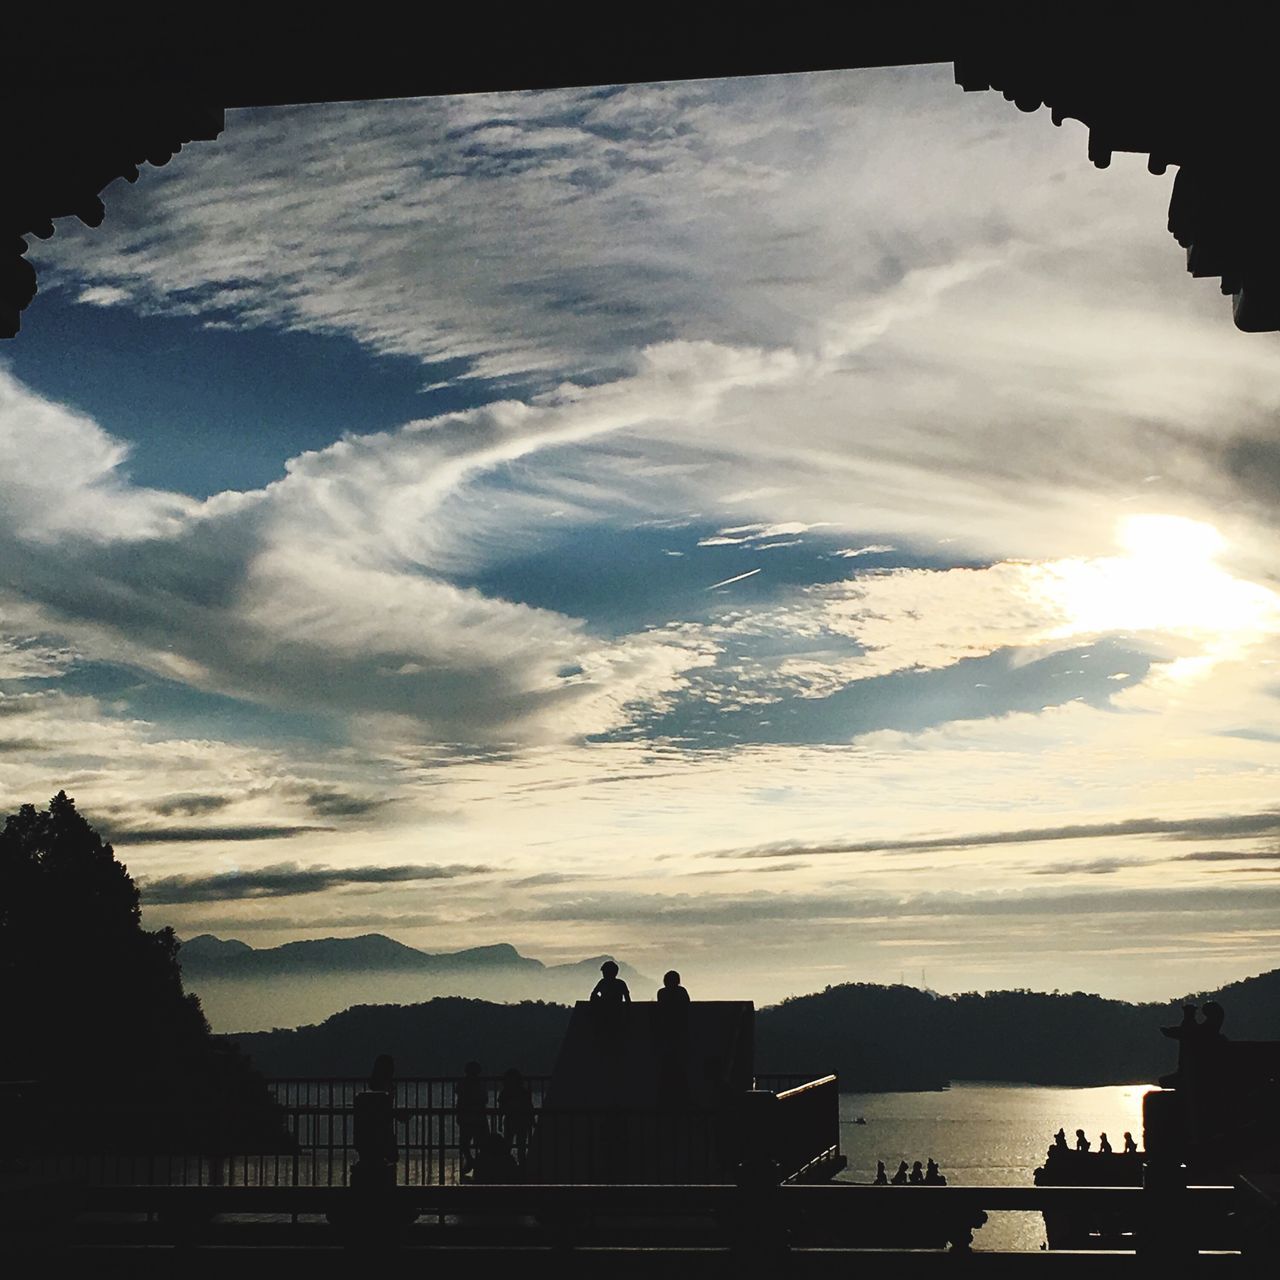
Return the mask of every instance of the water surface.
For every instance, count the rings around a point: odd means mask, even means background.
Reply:
[[[965,1082],[943,1092],[841,1095],[841,1144],[850,1166],[839,1180],[869,1182],[874,1178],[877,1160],[883,1160],[891,1176],[900,1162],[935,1159],[951,1185],[1032,1185],[1034,1171],[1043,1161],[1054,1132],[1063,1126],[1074,1144],[1074,1130],[1082,1127],[1097,1150],[1099,1132],[1106,1132],[1116,1150],[1121,1150],[1125,1130],[1132,1132],[1141,1147],[1141,1100],[1149,1085],[1066,1088]],[[975,1249],[1038,1249],[1045,1238],[1039,1214],[995,1212],[975,1238]]]

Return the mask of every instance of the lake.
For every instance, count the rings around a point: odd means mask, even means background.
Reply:
[[[883,1160],[891,1177],[899,1162],[935,1159],[951,1185],[1033,1185],[1033,1170],[1042,1163],[1055,1131],[1063,1126],[1074,1145],[1074,1130],[1082,1127],[1097,1150],[1099,1132],[1106,1132],[1116,1150],[1121,1150],[1123,1133],[1128,1130],[1142,1146],[1141,1100],[1149,1085],[1068,1088],[965,1082],[943,1092],[850,1094],[841,1095],[841,1145],[850,1165],[840,1181],[870,1182],[874,1178],[877,1160]],[[976,1249],[1038,1249],[1045,1236],[1040,1214],[993,1212],[987,1225],[974,1236]],[[854,1123],[860,1115],[866,1125]]]

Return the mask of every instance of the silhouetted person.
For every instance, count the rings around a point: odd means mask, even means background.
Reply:
[[[394,1087],[394,1058],[388,1054],[381,1054],[376,1057],[368,1079],[367,1086],[369,1090],[391,1093]]]
[[[1053,1145],[1055,1149],[1066,1151],[1068,1146],[1065,1130],[1061,1127],[1054,1136]]]
[[[1077,1152],[1089,1152],[1091,1145],[1084,1132],[1083,1129],[1076,1129],[1076,1141],[1075,1148]]]
[[[1123,1136],[1123,1151],[1125,1155],[1137,1154],[1137,1147],[1131,1132],[1126,1131]]]
[[[1183,1114],[1186,1137],[1193,1148],[1212,1141],[1222,1133],[1226,1111],[1231,1108],[1234,1093],[1225,1068],[1227,1038],[1222,1033],[1224,1011],[1216,1001],[1207,1001],[1200,1010],[1204,1020],[1197,1023],[1195,1005],[1184,1005],[1182,1024],[1175,1028],[1162,1028],[1163,1034],[1179,1042],[1178,1065],[1174,1073],[1159,1078],[1159,1085],[1176,1088],[1181,1096],[1178,1104]]]
[[[688,1088],[686,1064],[690,1001],[687,991],[680,983],[680,974],[672,969],[664,975],[663,986],[657,991],[652,1024],[659,1053],[662,1060],[659,1073],[659,1090],[665,1105],[682,1105],[681,1090],[687,1095]]]
[[[686,989],[682,986],[679,971],[671,970],[664,975],[663,986],[656,994],[656,999],[658,1004],[667,1008],[686,1006],[690,1005],[690,998]]]
[[[479,1063],[472,1061],[465,1065],[465,1077],[458,1082],[455,1091],[455,1112],[458,1130],[461,1169],[464,1174],[473,1168],[476,1154],[483,1139],[490,1134],[487,1114],[488,1102],[487,1089],[481,1077],[481,1068]]]
[[[1224,1021],[1225,1011],[1219,1003],[1211,1000],[1206,1002],[1202,1007],[1203,1022],[1200,1028],[1200,1037],[1205,1040],[1224,1039],[1221,1029]]]
[[[515,1148],[516,1157],[521,1165],[525,1163],[534,1116],[534,1111],[531,1090],[518,1070],[512,1067],[504,1073],[503,1084],[498,1096],[499,1122],[509,1148]]]
[[[923,1168],[921,1162],[917,1160],[912,1164],[908,1182],[913,1185],[918,1185],[923,1183],[924,1179]]]
[[[1099,1154],[1112,1154],[1113,1150],[1106,1133],[1101,1132],[1099,1142]]]
[[[394,1186],[398,1151],[394,1106],[394,1063],[390,1054],[377,1056],[368,1081],[368,1089],[357,1095],[353,1102],[353,1144],[358,1158],[351,1170],[352,1186]]]
[[[873,1185],[881,1186],[888,1185],[888,1178],[886,1168],[883,1161],[878,1161],[876,1174]]]
[[[925,1185],[947,1185],[947,1179],[940,1174],[939,1166],[931,1157],[927,1162],[924,1180]]]
[[[1178,1026],[1161,1028],[1162,1034],[1179,1042],[1178,1066],[1174,1072],[1159,1078],[1158,1083],[1163,1087],[1195,1091],[1201,1088],[1212,1071],[1211,1063],[1216,1056],[1213,1051],[1226,1040],[1221,1030],[1224,1019],[1224,1010],[1216,1001],[1207,1001],[1200,1011],[1203,1015],[1203,1021],[1198,1021],[1196,1005],[1184,1004],[1182,1021]]]
[[[625,981],[618,977],[619,967],[614,961],[610,960],[604,962],[601,966],[602,977],[593,989],[590,996],[590,1002],[608,1006],[630,1003],[631,999],[629,989]]]
[[[907,1185],[908,1181],[908,1167],[907,1162],[901,1161],[897,1170],[891,1181],[891,1185]]]

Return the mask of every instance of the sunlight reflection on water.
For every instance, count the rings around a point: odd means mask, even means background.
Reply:
[[[1082,1127],[1097,1150],[1098,1134],[1105,1131],[1116,1150],[1121,1150],[1123,1133],[1130,1130],[1141,1147],[1141,1100],[1149,1085],[1066,1088],[963,1082],[943,1092],[841,1095],[841,1146],[850,1164],[840,1181],[869,1182],[875,1177],[876,1160],[883,1160],[891,1176],[900,1161],[935,1159],[951,1185],[1032,1185],[1034,1169],[1042,1163],[1054,1132],[1063,1126],[1074,1143],[1074,1129]],[[1038,1249],[1045,1238],[1040,1214],[995,1212],[975,1238],[975,1249]],[[866,1125],[853,1123],[861,1115]]]

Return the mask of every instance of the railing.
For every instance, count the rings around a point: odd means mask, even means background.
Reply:
[[[290,1137],[297,1146],[296,1169],[291,1185],[346,1185],[355,1152],[354,1098],[369,1086],[364,1078],[280,1078],[268,1080],[268,1086],[281,1109]],[[395,1080],[393,1106],[397,1146],[397,1183],[408,1186],[441,1185],[459,1181],[462,1169],[462,1142],[457,1120],[456,1078],[422,1077]],[[497,1105],[502,1078],[483,1078],[487,1098],[486,1125],[492,1131],[501,1131],[504,1118]],[[545,1076],[524,1077],[530,1091],[536,1117],[541,1110],[548,1082]]]
[[[280,1129],[276,1139],[253,1144],[216,1137],[231,1130],[213,1120],[206,1128],[215,1136],[198,1152],[95,1153],[89,1145],[103,1109],[77,1117],[63,1113],[63,1130],[87,1139],[56,1150],[26,1152],[23,1168],[35,1175],[74,1179],[88,1185],[152,1185],[247,1188],[346,1187],[356,1160],[354,1099],[368,1087],[366,1079],[355,1077],[311,1078],[289,1077],[266,1082],[279,1109]],[[687,1109],[675,1111],[544,1108],[548,1077],[526,1077],[535,1110],[527,1142],[510,1141],[488,1169],[475,1167],[474,1176],[489,1181],[718,1183],[734,1181],[743,1152],[742,1119],[732,1110]],[[456,1078],[397,1079],[392,1100],[396,1149],[395,1183],[403,1188],[458,1184],[476,1152],[464,1152],[456,1107]],[[778,1156],[783,1178],[796,1178],[839,1151],[835,1076],[785,1089],[778,1097],[790,1131],[781,1137]],[[502,1079],[484,1079],[488,1103],[484,1119],[489,1132],[503,1133],[506,1118],[496,1104]],[[793,1086],[805,1076],[762,1076],[756,1083]]]
[[[777,1093],[778,1111],[776,1123],[775,1154],[784,1181],[823,1181],[844,1164],[839,1151],[839,1102],[838,1079],[832,1074]]]

